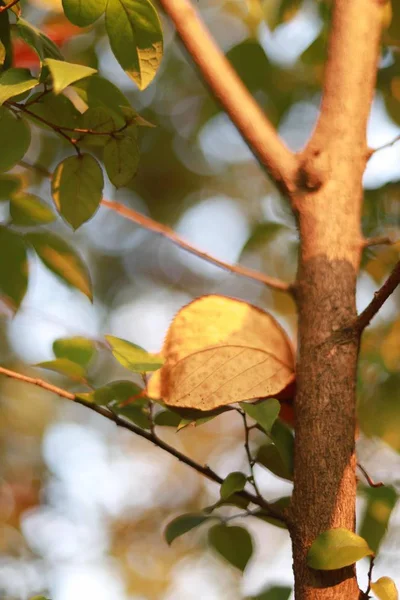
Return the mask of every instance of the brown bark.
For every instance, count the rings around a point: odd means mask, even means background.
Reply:
[[[355,387],[359,339],[358,333],[353,329],[350,336],[346,328],[356,319],[355,290],[362,245],[360,218],[362,199],[362,177],[367,157],[366,126],[374,89],[380,35],[379,26],[380,5],[374,0],[336,0],[332,26],[321,113],[315,132],[303,156],[303,169],[300,182],[311,191],[293,197],[293,204],[298,217],[301,245],[297,283],[297,294],[299,314],[299,346],[296,405],[295,470],[291,520],[296,600],[355,600],[360,598],[354,566],[334,571],[316,571],[307,567],[306,554],[317,534],[334,527],[355,528],[356,462],[354,451],[356,392]]]

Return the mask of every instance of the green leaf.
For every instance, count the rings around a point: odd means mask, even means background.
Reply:
[[[1,298],[14,312],[18,309],[26,292],[28,283],[28,264],[26,247],[22,237],[5,227],[0,225],[0,256],[2,257],[0,261],[0,290]]]
[[[57,358],[65,358],[84,367],[86,367],[94,357],[96,353],[96,348],[93,341],[84,337],[78,336],[65,338],[60,338],[54,341],[53,346],[53,352]]]
[[[49,69],[52,78],[54,93],[58,94],[71,84],[87,77],[91,76],[97,72],[96,69],[82,65],[48,58],[43,62]]]
[[[130,103],[124,94],[113,84],[109,81],[97,75],[93,76],[77,82],[73,86],[76,91],[82,100],[86,103],[89,108],[102,108],[112,115],[117,127],[123,126],[126,122],[122,111],[123,107],[130,108]]]
[[[74,24],[80,27],[86,27],[94,23],[105,11],[107,0],[62,0],[63,9],[67,18]]]
[[[290,587],[279,586],[275,586],[261,592],[255,596],[250,597],[245,600],[288,600],[291,594],[292,590]]]
[[[92,108],[88,108],[82,116],[79,128],[97,132],[100,133],[110,133],[115,132],[117,128],[112,113],[108,110],[102,107],[96,107]],[[84,142],[93,146],[104,146],[110,138],[106,135],[96,135],[88,133],[89,134],[81,134],[80,142]]]
[[[43,596],[37,596],[30,598],[30,600],[50,600],[50,599]]]
[[[79,156],[72,156],[65,159],[57,166],[53,175],[51,187],[53,198],[58,211],[65,220],[75,229],[91,218],[99,207],[102,197],[102,193],[104,182],[102,170],[96,159],[92,156],[88,154],[83,154]]]
[[[208,539],[211,546],[214,549],[226,560],[231,564],[243,572],[253,553],[253,545],[251,537],[247,530],[238,526],[228,526],[224,524],[219,524],[212,527],[208,533]]]
[[[120,65],[138,86],[142,90],[146,88],[153,79],[161,62],[163,50],[163,39],[160,21],[156,10],[148,0],[108,0],[106,11],[106,28],[112,50]]]
[[[308,551],[307,558],[307,563],[309,567],[320,570],[335,570],[352,564],[364,557],[374,553],[369,547],[366,540],[349,530],[344,528],[334,528],[321,533],[315,540]]]
[[[86,372],[84,368],[80,365],[66,358],[58,358],[54,360],[37,363],[35,366],[41,368],[48,370],[53,371],[66,376],[73,380],[78,381],[86,381]]]
[[[30,129],[26,122],[21,118],[15,116],[6,108],[2,106],[0,108],[0,148],[2,149],[0,153],[0,172],[9,170],[13,167],[23,158],[29,147],[31,139]]]
[[[293,473],[294,438],[292,430],[284,423],[281,420],[277,419],[273,425],[269,435],[276,447],[280,455],[286,470],[292,477]]]
[[[13,97],[30,90],[40,83],[37,79],[33,77],[28,69],[16,68],[11,68],[0,74],[0,106],[7,100]]]
[[[15,194],[16,194],[21,187],[22,183],[21,178],[16,176],[7,174],[0,176],[0,201],[6,200],[7,202]]]
[[[97,389],[93,392],[78,394],[81,398],[99,405],[106,406],[110,404],[116,404],[114,405],[124,404],[129,402],[136,403],[142,408],[144,404],[148,404],[147,398],[143,398],[143,389],[131,381],[127,380],[117,380]]]
[[[115,135],[108,140],[104,148],[104,153],[103,158],[105,167],[109,178],[113,185],[118,188],[127,185],[133,178],[137,171],[140,157],[137,137],[136,126],[131,126],[120,133]]]
[[[369,487],[364,489],[364,494],[367,499],[367,504],[359,533],[365,539],[372,550],[377,553],[383,538],[387,531],[389,520],[398,498],[397,494],[394,488],[390,487],[385,487],[373,488]]]
[[[161,358],[157,355],[151,354],[144,350],[143,348],[123,339],[109,335],[104,336],[111,347],[113,355],[123,366],[136,373],[139,373],[158,370],[162,366],[163,362]]]
[[[86,266],[80,257],[70,245],[57,235],[47,232],[34,232],[24,235],[27,240],[33,247],[38,256],[47,268],[69,285],[79,290],[92,300],[92,286],[90,276]]]
[[[52,93],[45,94],[44,96],[38,93],[31,96],[29,103],[29,109],[31,113],[40,117],[54,126],[73,128],[77,127],[82,115],[77,110],[69,98],[63,95],[56,96]],[[46,130],[54,131],[52,128],[32,116],[26,116],[37,126]],[[65,134],[71,137],[75,136],[74,132],[64,131]]]
[[[129,106],[129,107],[125,106],[121,106],[121,111],[124,116],[126,124],[131,125],[135,124],[138,126],[148,127],[153,128],[157,126],[145,119]]]
[[[169,410],[163,410],[156,415],[154,419],[155,425],[160,426],[178,427],[182,418],[177,414]]]
[[[268,433],[270,433],[271,429],[275,422],[279,414],[280,408],[280,404],[278,400],[271,398],[255,404],[245,403],[244,402],[240,403],[242,410],[253,419]]]
[[[63,57],[59,49],[55,43],[41,31],[22,18],[19,18],[14,28],[15,33],[36,52],[41,62],[47,58],[53,58],[59,60],[63,60]]]
[[[247,478],[243,473],[239,472],[232,472],[226,477],[221,485],[220,492],[221,499],[226,499],[236,492],[243,490],[246,484]]]
[[[28,226],[51,223],[57,218],[48,205],[35,195],[26,193],[21,193],[11,197],[10,202],[10,214],[13,224],[20,226]]]
[[[270,443],[264,445],[259,448],[256,458],[256,462],[260,464],[271,471],[275,475],[284,479],[292,480],[292,475],[289,470],[283,459],[281,454],[275,444]]]
[[[264,511],[261,510],[252,514],[265,522],[266,522],[282,529],[287,529],[287,523],[283,520],[276,517],[272,517],[268,515],[266,515]],[[275,501],[276,502],[269,503],[272,509],[275,509],[281,511],[288,509],[291,502],[291,496],[286,496],[288,497],[283,497]]]
[[[146,406],[141,405],[141,401],[136,401],[132,404],[121,408],[115,408],[118,415],[122,416],[131,421],[139,427],[143,429],[151,429],[151,423],[147,407],[148,403],[146,399]]]
[[[165,529],[164,534],[166,540],[169,546],[177,538],[202,524],[208,520],[215,518],[206,515],[193,513],[187,513],[180,516],[174,519],[169,523]]]
[[[380,600],[398,600],[398,591],[395,582],[389,577],[384,576],[380,578],[375,582],[371,583],[371,589],[375,596]]]

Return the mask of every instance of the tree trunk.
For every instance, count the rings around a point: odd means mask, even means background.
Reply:
[[[353,566],[334,571],[316,571],[307,567],[306,554],[311,544],[319,533],[334,527],[355,528],[356,462],[354,451],[356,426],[356,375],[359,341],[358,333],[349,327],[356,317],[355,292],[362,245],[362,235],[360,230],[362,197],[362,178],[367,158],[366,129],[375,83],[376,66],[379,54],[381,5],[375,0],[336,0],[333,18],[321,113],[314,135],[303,154],[299,182],[305,192],[292,195],[293,204],[298,220],[301,243],[297,283],[297,295],[299,314],[299,349],[297,378],[294,494],[291,511],[291,533],[293,549],[296,600],[357,600],[360,594]]]

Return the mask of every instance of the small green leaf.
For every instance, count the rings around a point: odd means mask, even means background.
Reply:
[[[335,570],[352,564],[364,557],[373,554],[366,541],[361,537],[349,530],[344,528],[333,528],[322,533],[315,539],[308,552],[307,559],[307,563],[309,567],[320,570]]]
[[[58,164],[53,175],[51,188],[54,201],[58,211],[65,220],[75,229],[76,229],[93,216],[99,206],[101,201],[104,182],[102,170],[96,159],[87,153],[82,155],[69,157]]]
[[[236,492],[243,490],[246,484],[247,478],[243,473],[239,472],[232,472],[226,477],[221,485],[220,492],[221,499],[226,499]]]
[[[79,128],[88,130],[99,133],[111,133],[115,132],[117,128],[111,112],[103,107],[95,107],[93,108],[88,108],[82,116]],[[110,138],[106,135],[97,135],[89,133],[87,134],[81,134],[80,142],[84,141],[87,144],[94,146],[104,146]]]
[[[145,119],[129,106],[129,107],[125,106],[121,106],[121,111],[124,116],[126,124],[131,125],[136,124],[137,126],[141,126],[153,128],[157,126]]]
[[[155,425],[160,426],[166,426],[173,427],[177,428],[180,424],[181,418],[179,415],[169,410],[160,411],[155,417],[154,420]]]
[[[30,90],[39,84],[39,80],[33,77],[28,69],[16,68],[11,68],[0,74],[0,106],[7,100],[13,97]]]
[[[52,78],[54,93],[58,94],[71,84],[87,77],[91,76],[97,72],[96,69],[82,65],[48,58],[43,62],[49,69]]]
[[[131,126],[119,134],[116,134],[108,140],[104,148],[104,153],[103,158],[105,167],[109,178],[113,185],[118,188],[127,185],[133,178],[137,171],[140,157],[136,131],[136,126]]]
[[[398,600],[398,591],[395,582],[389,577],[384,576],[380,578],[375,582],[371,583],[371,589],[375,596],[380,600]]]
[[[117,408],[115,409],[118,414],[119,415],[124,417],[132,422],[142,429],[151,429],[151,422],[149,417],[148,410],[145,406],[141,405],[141,401],[135,401],[134,403],[121,408]],[[147,405],[147,399],[146,402]]]
[[[86,377],[86,372],[84,368],[80,365],[66,358],[58,358],[54,360],[37,363],[35,366],[44,369],[53,371],[66,376],[73,380],[78,381],[85,381]]]
[[[126,97],[114,84],[98,75],[95,75],[79,81],[74,84],[74,88],[80,97],[86,104],[90,108],[102,108],[112,115],[117,127],[122,127],[125,123],[125,119],[122,111],[123,107],[130,108],[130,102]]]
[[[143,348],[123,339],[109,335],[104,336],[111,347],[113,355],[123,366],[136,373],[139,373],[158,370],[162,366],[163,362],[161,358],[157,355],[151,354],[144,350]]]
[[[271,429],[275,422],[279,414],[280,408],[280,404],[278,400],[271,398],[255,404],[245,403],[244,402],[240,403],[242,410],[253,419],[268,433],[270,433]]]
[[[57,358],[65,358],[84,367],[88,365],[96,354],[96,349],[93,341],[84,337],[78,336],[67,338],[60,338],[54,341],[53,346],[53,352]]]
[[[29,109],[31,113],[58,127],[66,127],[72,129],[78,126],[81,115],[77,110],[69,98],[63,95],[54,95],[52,92],[44,95],[37,93],[31,96],[29,103]],[[33,116],[26,116],[37,126],[46,130],[54,131],[53,129]],[[63,132],[72,138],[75,134],[73,132],[67,130]]]
[[[48,232],[34,232],[25,235],[25,239],[32,245],[35,251],[45,266],[69,285],[79,290],[92,300],[92,286],[90,276],[86,266],[80,257],[71,246],[60,237]]]
[[[287,529],[287,523],[283,520],[276,517],[272,517],[268,515],[261,509],[260,511],[253,513],[255,517],[282,529]],[[271,503],[269,503],[272,509],[278,510],[281,512],[288,509],[291,502],[291,497],[290,496],[286,497],[283,497]]]
[[[288,600],[291,594],[292,590],[290,587],[279,586],[275,586],[261,592],[255,596],[250,597],[245,600]]]
[[[214,549],[226,560],[231,564],[243,572],[253,553],[253,543],[250,535],[246,529],[238,526],[228,526],[224,524],[219,524],[212,527],[208,533],[208,539],[211,546]]]
[[[160,21],[156,10],[148,0],[108,0],[106,11],[106,28],[112,50],[120,65],[138,86],[142,90],[146,88],[153,79],[161,62],[163,50],[163,39]],[[128,47],[130,51],[126,52]]]
[[[292,476],[279,451],[275,444],[270,443],[264,445],[259,448],[256,458],[256,462],[260,464],[271,471],[275,475],[284,479],[292,480]]]
[[[39,57],[40,61],[42,61],[46,58],[53,58],[59,60],[63,60],[63,57],[57,45],[41,31],[22,18],[19,18],[15,26],[14,30],[17,35],[36,52]]]
[[[179,516],[171,521],[167,526],[164,532],[165,539],[169,545],[177,538],[202,524],[207,521],[213,518],[209,516],[201,514],[192,513],[188,513]]]
[[[10,214],[13,224],[20,226],[30,226],[40,224],[45,224],[53,222],[56,218],[56,216],[47,204],[35,195],[31,194],[20,193],[11,197],[10,202]]]
[[[16,176],[6,174],[0,176],[0,201],[5,201],[3,200],[9,201],[12,196],[18,192],[21,187],[22,183],[21,178]]]
[[[28,264],[26,247],[22,237],[12,231],[4,226],[0,226],[0,263],[0,291],[1,299],[15,312],[20,305],[26,292],[28,283]]]
[[[386,533],[390,517],[395,506],[398,498],[396,490],[392,487],[387,486],[376,488],[368,487],[363,490],[367,500],[367,504],[359,533],[367,542],[372,550],[377,553],[382,540]]]
[[[127,380],[117,380],[97,389],[93,392],[79,394],[79,397],[89,402],[104,406],[111,404],[116,406],[127,403],[137,403],[141,408],[148,402],[147,398],[143,397],[143,389],[131,381]]]
[[[279,419],[277,419],[272,426],[269,436],[275,445],[280,455],[285,468],[291,477],[293,474],[294,438],[292,430],[284,423]]]
[[[105,11],[107,0],[62,0],[63,9],[67,18],[74,24],[80,27],[86,27],[94,23]]]
[[[15,116],[6,108],[3,105],[0,109],[0,148],[2,149],[0,153],[0,172],[9,170],[13,167],[23,158],[29,147],[31,139],[30,129],[26,122],[21,118]]]

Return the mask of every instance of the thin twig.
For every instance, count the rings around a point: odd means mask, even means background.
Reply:
[[[75,394],[51,384],[39,378],[30,377],[0,366],[0,373],[15,380],[23,382],[40,387],[65,399],[78,403],[112,421],[119,427],[126,429],[151,442],[161,449],[165,451],[210,480],[220,485],[223,483],[223,479],[211,469],[207,466],[200,465],[162,440],[153,432],[144,430],[105,407],[87,401]],[[243,490],[235,493],[240,497],[258,506],[269,513],[272,517],[280,519],[284,523],[284,518],[282,514],[277,511],[261,498]]]
[[[188,0],[160,0],[161,5],[174,23],[176,30],[188,52],[200,71],[203,79],[239,131],[251,150],[268,172],[280,189],[286,192],[294,190],[298,167],[298,159],[285,145],[257,103],[251,95],[223,53],[218,47],[195,9]]]
[[[370,558],[370,564],[368,574],[368,584],[367,589],[365,592],[365,598],[369,598],[369,593],[371,589],[372,576],[372,572],[374,567],[375,556],[373,554]]]
[[[176,234],[172,229],[140,213],[117,202],[104,199],[101,202],[102,205],[155,234],[159,235],[169,240],[177,246],[190,253],[200,258],[225,270],[238,275],[261,283],[273,289],[289,293],[294,294],[294,286],[286,282],[240,265],[232,265],[204,252],[187,242]],[[19,163],[22,167],[35,170],[45,177],[51,178],[52,174],[46,169],[38,165],[33,165],[22,160]]]
[[[12,0],[9,3],[3,6],[0,6],[0,14],[1,14],[6,11],[10,9],[17,4],[20,0]]]
[[[400,139],[400,135],[398,135],[391,141],[379,147],[375,148],[370,148],[368,152],[368,158],[369,158],[377,152],[384,149],[391,147],[397,143]]]
[[[391,237],[386,235],[387,236],[378,236],[364,239],[362,244],[363,248],[367,248],[372,246],[381,245],[392,245],[396,243],[396,240],[392,239]]]
[[[363,466],[359,463],[357,463],[358,468],[359,468],[365,477],[370,487],[375,488],[383,487],[385,483],[381,482],[374,482],[373,480]]]
[[[250,470],[250,481],[254,488],[255,494],[256,492],[257,497],[263,499],[262,495],[259,489],[255,478],[254,469],[255,461],[251,453],[249,440],[250,438],[250,427],[248,426],[246,413],[240,410],[237,410],[241,416],[243,420],[245,435],[245,444],[244,444]]]
[[[370,303],[359,315],[354,324],[354,329],[358,332],[362,332],[368,325],[372,319],[377,313],[384,303],[394,291],[400,283],[400,260],[394,268],[387,280],[379,290],[375,292],[373,300]]]

